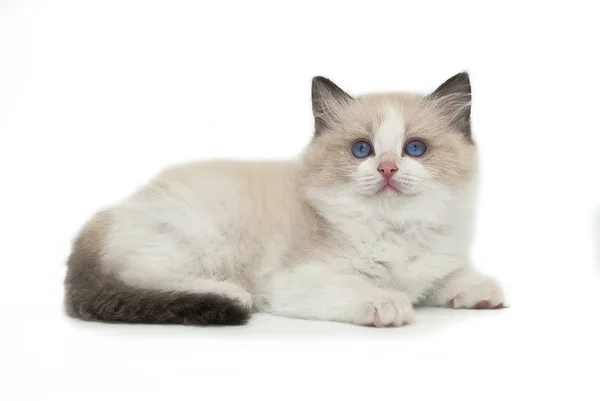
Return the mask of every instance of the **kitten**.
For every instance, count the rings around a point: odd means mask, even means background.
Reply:
[[[413,304],[458,308],[494,308],[503,306],[503,292],[498,282],[475,271],[469,259],[476,172],[476,147],[472,138],[470,118],[471,88],[468,73],[459,73],[426,96],[400,93],[367,95],[354,98],[323,76],[312,79],[312,102],[316,129],[311,142],[296,162],[213,162],[190,164],[167,169],[145,187],[120,204],[101,211],[86,224],[74,242],[65,282],[66,313],[80,319],[140,323],[211,324],[244,324],[255,311],[300,318],[326,320],[381,327],[406,325],[414,320]]]

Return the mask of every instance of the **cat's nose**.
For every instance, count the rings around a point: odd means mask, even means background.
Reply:
[[[389,180],[395,173],[398,169],[397,164],[393,161],[384,161],[379,164],[377,170],[383,175],[384,179]]]

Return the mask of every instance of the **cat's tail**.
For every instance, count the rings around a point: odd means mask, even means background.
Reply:
[[[67,272],[65,280],[65,309],[68,315],[79,319],[111,322],[200,325],[240,325],[246,323],[251,315],[251,307],[238,300],[216,293],[199,293],[145,289],[130,286],[101,269],[102,241],[98,241],[98,219],[91,221],[75,241],[72,252],[67,263]]]
[[[251,309],[238,301],[219,294],[208,293],[202,294],[142,289],[122,286],[84,287],[66,284],[65,303],[66,311],[69,316],[85,320],[91,320],[111,322],[165,324],[204,325],[239,325],[244,324],[250,319]]]

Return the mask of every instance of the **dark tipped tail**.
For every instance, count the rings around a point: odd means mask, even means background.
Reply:
[[[65,300],[66,310],[70,316],[86,320],[113,322],[198,325],[239,325],[244,324],[249,320],[251,313],[250,309],[239,302],[219,294],[201,294],[147,290],[128,287],[120,283],[114,288],[99,289],[67,287]]]

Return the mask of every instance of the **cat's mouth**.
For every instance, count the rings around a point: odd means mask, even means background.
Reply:
[[[392,182],[385,182],[380,188],[377,192],[376,194],[401,194],[402,192],[397,184],[395,184]]]
[[[413,196],[415,195],[409,188],[403,187],[403,185],[394,181],[395,182],[384,182],[376,193],[375,196]]]

